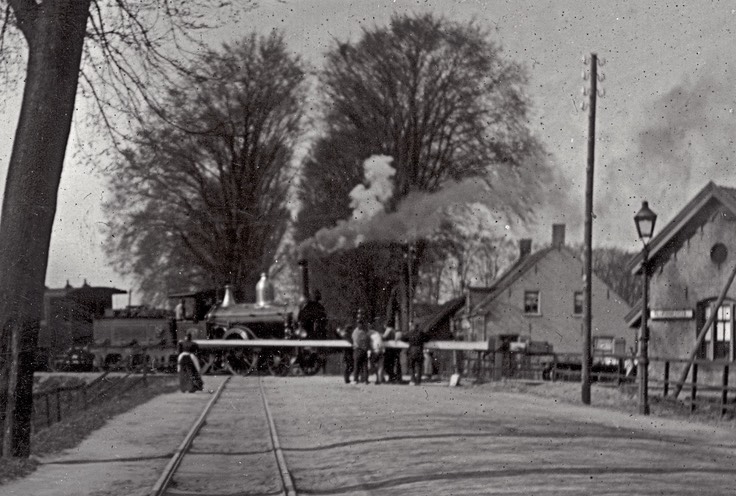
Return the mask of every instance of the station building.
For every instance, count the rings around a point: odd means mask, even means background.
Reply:
[[[456,333],[471,341],[493,340],[495,349],[502,350],[513,342],[526,341],[558,354],[581,355],[583,343],[584,281],[584,264],[579,253],[565,245],[565,224],[553,225],[551,245],[533,253],[530,239],[520,239],[519,259],[489,288],[473,288],[469,292],[465,309],[455,314],[464,321],[455,325]],[[592,282],[592,349],[601,353],[625,353],[628,348],[634,346],[636,331],[627,327],[623,318],[630,312],[630,306],[593,273]]]
[[[713,327],[697,350],[696,358],[710,362],[716,365],[734,361],[736,354],[733,335],[736,298],[736,286],[731,286],[722,305],[716,311],[715,304],[736,264],[736,189],[717,185],[710,181],[669,223],[656,234],[650,242],[649,263],[649,328],[650,332],[649,355],[653,359],[651,367],[654,378],[662,374],[662,358],[686,358],[693,350],[698,333],[712,313],[718,311]],[[641,301],[626,317],[628,325],[635,330],[641,325]],[[632,260],[631,273],[641,275],[643,257],[641,253]],[[717,367],[712,367],[709,373],[718,374]]]

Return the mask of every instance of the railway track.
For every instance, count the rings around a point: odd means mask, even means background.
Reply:
[[[206,494],[272,495],[297,496],[296,490],[283,453],[274,421],[261,378],[233,381],[228,377],[215,392],[175,452],[149,494],[153,496],[172,496]],[[232,409],[238,409],[237,421],[233,421]]]

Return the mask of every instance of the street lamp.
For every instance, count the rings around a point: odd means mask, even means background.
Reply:
[[[648,308],[648,269],[649,244],[653,234],[657,216],[649,207],[647,201],[643,201],[641,209],[634,217],[638,234],[643,243],[641,269],[642,267],[642,308],[639,341],[639,351],[637,371],[639,386],[639,414],[649,415],[648,392],[648,343],[649,339],[648,320],[649,313]]]

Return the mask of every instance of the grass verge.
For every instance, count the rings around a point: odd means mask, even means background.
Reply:
[[[721,416],[720,405],[699,405],[695,412],[690,412],[689,406],[684,402],[685,395],[680,395],[680,400],[676,400],[670,397],[663,398],[660,393],[650,391],[649,398],[650,412],[653,417],[676,419],[729,428],[736,428],[736,419],[732,413]],[[581,393],[581,382],[561,382],[508,380],[487,383],[480,386],[492,390],[529,394],[552,398],[572,404],[582,404]],[[614,410],[638,415],[638,387],[635,383],[619,386],[608,385],[593,383],[591,387],[591,406]]]
[[[31,448],[32,456],[28,459],[20,459],[10,458],[0,459],[0,485],[16,478],[23,477],[34,471],[38,464],[36,457],[56,453],[76,446],[92,432],[101,427],[110,419],[134,408],[161,394],[177,391],[177,381],[176,376],[170,375],[161,376],[149,376],[146,381],[111,399],[91,405],[87,410],[83,410],[33,434],[31,441]],[[138,377],[132,377],[125,380],[131,382],[136,381]]]

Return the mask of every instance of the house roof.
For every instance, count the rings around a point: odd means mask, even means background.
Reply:
[[[127,291],[123,290],[114,287],[110,287],[94,286],[96,287],[86,286],[88,287],[73,288],[68,290],[68,295],[92,294],[101,295],[127,294]]]
[[[484,306],[493,300],[529,270],[538,262],[544,258],[549,253],[554,250],[568,250],[564,247],[559,248],[553,247],[549,247],[528,255],[514,263],[491,287],[488,295],[480,300],[471,310],[471,314],[478,308]]]
[[[630,311],[626,314],[624,318],[626,323],[629,328],[635,328],[640,326],[641,315],[642,311],[642,302],[641,297],[634,305]]]
[[[456,313],[465,304],[466,298],[462,296],[450,300],[447,302],[441,305],[432,313],[423,318],[418,324],[420,329],[432,337],[435,334],[437,326],[445,319]]]
[[[662,229],[649,243],[649,260],[655,265],[660,261],[665,259],[670,251],[676,248],[676,238],[687,228],[692,226],[706,207],[713,201],[717,201],[736,215],[736,189],[717,185],[711,181]],[[643,254],[639,253],[630,261],[629,268],[632,274],[640,274]]]

